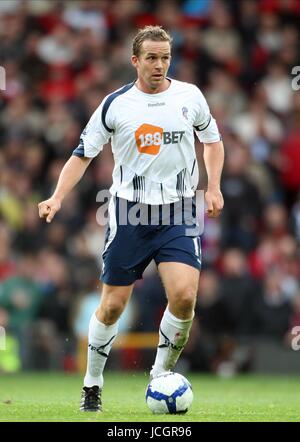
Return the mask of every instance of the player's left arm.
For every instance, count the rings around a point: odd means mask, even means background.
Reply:
[[[218,217],[220,214],[224,204],[223,198],[220,187],[221,176],[224,162],[224,146],[215,120],[211,114],[210,110],[205,98],[200,90],[195,86],[193,86],[194,98],[196,101],[195,105],[196,111],[195,118],[193,122],[194,129],[199,140],[204,146],[204,161],[208,178],[208,183],[207,190],[205,194],[205,198],[207,206],[206,212],[209,217]]]
[[[223,197],[220,186],[221,178],[222,171],[224,163],[224,147],[222,141],[219,141],[211,143],[204,143],[204,161],[208,177],[207,190],[205,194],[205,198],[207,205],[206,213],[210,217],[218,217],[223,209],[224,203]]]

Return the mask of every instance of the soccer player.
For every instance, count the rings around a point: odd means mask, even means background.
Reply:
[[[104,367],[118,330],[118,320],[130,298],[136,280],[141,278],[146,266],[154,259],[165,289],[168,303],[160,324],[158,348],[150,376],[153,377],[173,369],[187,341],[194,314],[201,260],[199,232],[188,233],[191,226],[189,215],[194,216],[194,204],[192,210],[182,223],[178,222],[178,203],[193,201],[198,181],[198,169],[195,152],[194,131],[204,146],[204,160],[208,178],[208,183],[205,195],[208,217],[218,217],[223,207],[223,198],[220,189],[220,180],[224,159],[224,149],[216,123],[202,94],[196,86],[166,77],[171,59],[171,36],[159,26],[147,26],[138,32],[133,41],[133,53],[131,61],[137,72],[136,80],[105,97],[90,119],[80,138],[80,143],[62,169],[55,191],[49,199],[39,203],[39,215],[50,223],[61,206],[63,199],[79,181],[93,158],[97,156],[107,142],[111,140],[114,159],[113,183],[110,189],[109,224],[103,254],[103,266],[101,276],[103,288],[99,307],[92,316],[89,324],[87,370],[85,375],[80,407],[81,411],[102,411],[101,397]],[[121,223],[120,219],[125,209],[126,215],[136,206],[150,211],[155,205],[158,210],[157,218],[150,216],[149,224]],[[165,208],[169,210],[169,223],[165,222]]]

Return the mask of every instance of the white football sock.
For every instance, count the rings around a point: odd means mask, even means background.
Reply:
[[[159,344],[157,350],[156,358],[150,374],[154,377],[159,374],[173,369],[187,341],[188,341],[189,333],[192,323],[194,315],[191,319],[183,320],[177,318],[171,313],[167,307],[161,320],[159,332]]]
[[[84,379],[84,386],[89,387],[96,385],[102,388],[103,386],[103,371],[110,351],[113,343],[118,331],[118,320],[115,324],[107,326],[99,321],[93,312],[89,325],[88,345],[87,366],[87,370]]]

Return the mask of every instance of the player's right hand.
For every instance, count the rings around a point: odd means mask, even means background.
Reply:
[[[50,223],[54,217],[56,213],[60,210],[61,206],[61,202],[56,198],[52,197],[47,200],[43,201],[38,204],[39,213],[39,217],[41,218],[45,218],[47,223]]]

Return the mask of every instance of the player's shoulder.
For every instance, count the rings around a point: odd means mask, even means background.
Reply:
[[[184,93],[188,95],[197,102],[200,100],[202,101],[204,97],[203,94],[198,86],[192,83],[190,83],[174,79],[172,79],[173,85],[173,90],[178,92],[179,93]]]
[[[114,107],[115,102],[118,101],[128,93],[129,93],[133,86],[134,86],[134,82],[124,85],[113,91],[104,96],[100,103],[99,104],[95,112],[96,114],[101,115],[102,120],[104,119],[108,111],[109,110]]]
[[[198,86],[195,85],[195,84],[182,81],[175,79],[171,79],[175,90],[179,90],[194,93],[196,92],[201,93],[201,92]]]
[[[128,93],[132,90],[133,87],[135,82],[134,81],[127,84],[123,85],[117,89],[111,92],[107,95],[108,99],[110,97],[116,97],[121,96]]]
[[[109,107],[116,99],[119,99],[123,97],[131,92],[134,85],[134,81],[130,83],[126,84],[115,90],[106,95],[103,100],[103,106],[105,106]]]

